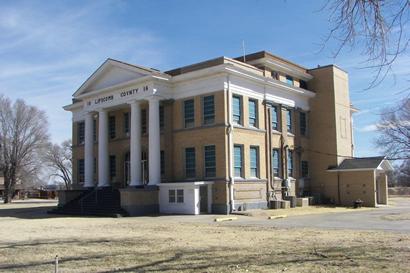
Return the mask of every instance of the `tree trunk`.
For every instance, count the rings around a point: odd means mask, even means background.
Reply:
[[[8,175],[5,175],[4,180],[4,203],[10,203],[12,199],[12,193],[10,191],[10,181],[9,177],[6,176]]]

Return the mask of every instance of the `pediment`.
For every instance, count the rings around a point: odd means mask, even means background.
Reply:
[[[150,69],[136,66],[110,59],[108,59],[91,75],[73,95],[75,97],[80,95],[98,90],[103,89],[133,80],[146,76],[151,75],[154,71]]]

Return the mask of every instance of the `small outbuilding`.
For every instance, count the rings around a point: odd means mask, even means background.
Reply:
[[[371,157],[346,159],[337,167],[328,169],[329,172],[337,172],[339,203],[342,205],[351,206],[355,201],[360,200],[363,202],[363,206],[371,207],[375,207],[378,205],[387,205],[388,201],[388,181],[387,172],[394,170],[393,169],[392,164],[383,156],[378,157]]]

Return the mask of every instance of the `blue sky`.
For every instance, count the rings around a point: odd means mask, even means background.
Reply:
[[[367,156],[381,154],[372,142],[376,136],[375,125],[379,118],[379,112],[383,107],[390,106],[405,95],[399,92],[407,87],[410,73],[410,55],[403,56],[393,67],[393,73],[382,84],[372,90],[364,91],[372,79],[371,71],[362,69],[365,56],[361,55],[362,49],[346,50],[335,59],[331,57],[334,46],[331,42],[325,50],[320,52],[321,43],[330,28],[326,12],[321,11],[325,1],[280,1],[235,0],[225,1],[104,1],[4,1],[0,1],[0,92],[14,99],[20,98],[45,110],[49,118],[52,141],[60,142],[71,137],[71,114],[62,110],[62,106],[70,103],[72,94],[103,61],[109,57],[144,66],[165,70],[220,56],[236,57],[242,54],[242,43],[244,39],[247,53],[266,50],[310,68],[333,63],[348,71],[350,78],[350,93],[353,104],[362,111],[355,115],[356,156]]]

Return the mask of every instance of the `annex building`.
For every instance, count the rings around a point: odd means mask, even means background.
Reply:
[[[366,207],[387,204],[387,172],[392,167],[384,157],[366,158],[354,158],[352,115],[356,110],[350,104],[348,74],[337,66],[331,65],[308,69],[264,51],[238,58],[221,57],[164,72],[111,59],[106,60],[73,95],[72,103],[64,107],[73,116],[73,190],[60,192],[60,205],[68,211],[81,207],[81,212],[120,209],[131,215],[154,213],[229,213],[233,211],[271,207],[274,202],[292,197],[312,197],[316,202],[349,205],[360,198]]]

